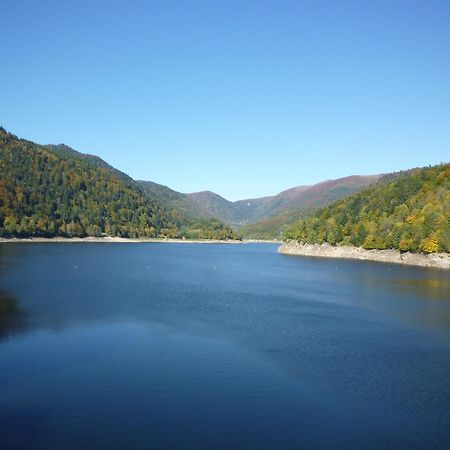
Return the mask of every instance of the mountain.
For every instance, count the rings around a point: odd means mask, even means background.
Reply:
[[[336,202],[317,211],[312,215],[293,224],[285,233],[285,238],[296,240],[302,243],[328,243],[332,245],[351,245],[371,249],[397,249],[402,251],[423,252],[450,252],[450,163],[435,166],[415,169],[383,177],[376,183],[356,194]]]
[[[158,199],[165,208],[177,214],[179,218],[179,226],[181,223],[181,234],[192,239],[241,239],[240,234],[236,233],[227,225],[213,216],[205,212],[185,194],[173,190],[166,186],[150,181],[137,181],[145,193],[151,197]]]
[[[350,176],[334,180],[329,180],[310,186],[303,186],[288,190],[279,194],[274,198],[278,201],[274,203],[271,213],[265,218],[255,223],[247,225],[240,229],[240,233],[244,236],[250,238],[266,239],[281,238],[284,230],[291,224],[295,222],[300,218],[312,213],[316,209],[320,207],[325,206],[339,199],[361,190],[380,179],[381,175],[373,175],[371,176]]]
[[[377,180],[381,176],[375,175],[373,176],[351,176],[335,180],[329,180],[310,186],[299,186],[284,191],[276,195],[253,199],[248,199],[231,202],[212,192],[206,191],[191,194],[187,194],[202,211],[219,219],[238,229],[248,237],[258,237],[271,238],[279,236],[279,230],[286,222],[291,223],[299,218],[302,213],[309,212],[318,207],[326,205],[336,200],[358,191],[366,187]],[[255,236],[256,231],[260,231],[263,227],[265,236]]]
[[[102,167],[112,173],[119,178],[127,182],[132,181],[132,178],[115,168],[110,165],[98,156],[91,154],[87,154],[79,152],[70,147],[65,144],[58,144],[56,145],[50,144],[42,146],[63,159],[73,158],[77,158],[84,161],[89,164],[89,166],[97,169]]]
[[[186,194],[189,199],[205,214],[215,217],[236,228],[239,226],[239,219],[234,203],[227,200],[214,192],[208,191],[199,192]]]
[[[214,218],[214,216],[206,212],[195,202],[189,197],[189,195],[178,192],[164,185],[149,181],[138,181],[143,190],[149,195],[158,198],[161,202],[165,204],[170,208],[178,211],[184,215],[184,216],[193,220],[205,219],[206,220]]]
[[[17,137],[0,127],[0,236],[67,236],[99,236],[103,234],[126,237],[182,237],[227,239],[235,236],[231,229],[216,219],[205,218],[194,220],[161,199],[145,190],[140,184],[96,156],[80,153],[63,144],[57,145],[40,145]]]

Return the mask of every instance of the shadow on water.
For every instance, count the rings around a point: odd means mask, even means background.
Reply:
[[[0,339],[1,339],[15,332],[23,330],[25,327],[25,321],[24,314],[20,307],[18,300],[5,291],[0,290]]]

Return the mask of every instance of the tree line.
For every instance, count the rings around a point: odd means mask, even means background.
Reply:
[[[436,166],[412,170],[405,173],[387,176],[359,193],[338,201],[293,224],[284,234],[284,238],[295,240],[301,243],[321,244],[326,242],[332,245],[351,245],[371,249],[396,249],[404,251],[432,253],[437,252],[450,252],[450,164],[442,164]]]
[[[32,142],[20,139],[0,127],[0,235],[8,237],[54,236],[77,237],[110,235],[129,238],[196,237],[200,239],[227,239],[237,237],[231,229],[217,220],[191,221],[179,212],[166,206],[157,199],[146,194],[138,183],[94,156],[80,154],[66,147],[63,152],[59,146],[41,146]]]

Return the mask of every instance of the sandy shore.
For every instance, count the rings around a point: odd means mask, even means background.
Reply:
[[[446,269],[450,269],[450,254],[444,253],[421,254],[415,253],[402,253],[396,250],[366,250],[361,248],[348,246],[336,247],[326,244],[319,245],[317,244],[300,244],[294,241],[289,241],[282,244],[279,250],[280,253],[292,255],[333,258],[341,258],[376,261],[381,262],[402,264],[426,267],[430,267]]]
[[[138,239],[114,237],[97,237],[75,238],[65,238],[61,237],[49,238],[36,237],[34,238],[0,238],[0,243],[34,243],[38,242],[45,243],[61,243],[65,242],[74,243],[151,243],[181,243],[190,244],[194,243],[199,244],[231,244],[254,243],[281,243],[278,241],[250,240],[201,240],[179,239],[158,239],[154,238],[142,239]]]

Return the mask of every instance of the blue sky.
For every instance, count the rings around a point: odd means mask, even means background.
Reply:
[[[289,187],[350,175],[380,173],[450,161],[450,1],[394,1],[282,1],[169,1],[44,1],[2,0],[0,27],[0,124],[19,136],[41,143],[65,143],[80,151],[97,154],[132,177],[159,182],[182,192],[212,190],[231,200],[274,194]]]

